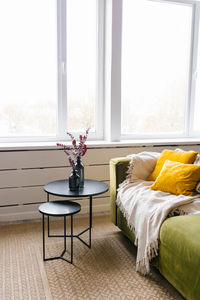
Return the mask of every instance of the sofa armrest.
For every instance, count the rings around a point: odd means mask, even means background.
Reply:
[[[111,215],[111,220],[115,225],[116,223],[116,205],[117,189],[120,183],[121,183],[125,180],[127,173],[127,172],[129,165],[130,160],[131,162],[131,157],[120,157],[118,158],[114,158],[110,160],[110,195]]]

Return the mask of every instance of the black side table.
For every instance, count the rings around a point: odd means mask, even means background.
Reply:
[[[53,201],[55,202],[50,202],[44,203],[39,206],[39,212],[42,213],[43,219],[43,260],[45,261],[50,260],[61,259],[66,261],[72,264],[73,262],[73,215],[77,213],[81,210],[81,208],[80,204],[70,201]],[[64,249],[61,255],[57,257],[45,258],[45,219],[44,217],[45,215],[49,217],[49,216],[60,217],[64,217],[64,236],[63,234],[64,240]],[[71,259],[69,260],[63,257],[66,251],[66,237],[71,237]],[[66,216],[71,216],[71,235],[69,236],[66,235]]]
[[[91,240],[92,218],[92,197],[97,195],[102,194],[108,191],[108,186],[106,183],[95,180],[85,179],[84,182],[84,187],[76,191],[70,191],[69,186],[69,181],[67,180],[62,180],[54,181],[49,183],[44,186],[44,190],[47,194],[47,202],[49,202],[49,194],[62,197],[79,198],[89,197],[89,227],[84,230],[77,235],[72,236],[77,238],[88,247],[91,248]],[[88,231],[89,231],[89,243],[87,243],[79,236]],[[48,217],[48,236],[51,237],[63,237],[63,235],[50,235],[49,219],[49,215]]]

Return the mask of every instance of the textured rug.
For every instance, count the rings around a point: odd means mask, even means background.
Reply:
[[[44,289],[44,285],[40,266],[39,266],[35,250],[33,245],[31,245],[27,233],[22,231],[24,226],[16,225],[15,228],[12,226],[1,226],[0,229],[0,283],[0,299],[3,300],[18,300],[31,299],[35,300],[44,299],[48,299],[48,294],[44,294],[47,290]]]
[[[136,249],[121,233],[113,224],[111,224],[108,217],[95,217],[92,235],[92,249],[89,249],[78,240],[74,239],[74,261],[73,265],[69,264],[62,260],[42,262],[42,236],[41,223],[27,223],[0,227],[0,283],[0,299],[5,300],[14,299],[18,300],[31,299],[43,300],[88,299],[163,299],[183,299],[177,291],[153,268],[149,277],[143,277],[135,271],[135,265]],[[63,246],[63,240],[60,238],[49,238],[47,242],[46,252],[47,256],[57,256],[62,252]],[[87,226],[88,219],[76,218],[75,231],[79,232]],[[62,233],[62,223],[59,221],[53,221],[51,228],[52,233]],[[89,238],[86,232],[83,237],[86,241]],[[67,250],[66,257],[70,254]],[[66,245],[70,248],[70,242]]]

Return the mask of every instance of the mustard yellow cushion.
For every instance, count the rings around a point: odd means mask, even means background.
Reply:
[[[170,160],[172,161],[179,162],[187,164],[191,164],[195,161],[196,155],[197,157],[198,152],[190,151],[185,151],[167,150],[168,149],[164,150],[163,151],[161,155],[157,161],[156,165],[153,171],[149,176],[147,180],[152,181],[156,180],[156,179],[160,172],[166,160]]]
[[[160,191],[172,193],[178,195],[182,194],[188,196],[193,196],[195,191],[195,188],[197,184],[200,180],[200,165],[186,164],[175,162],[168,160],[166,160],[160,173],[153,185],[149,189],[156,190],[160,190]]]

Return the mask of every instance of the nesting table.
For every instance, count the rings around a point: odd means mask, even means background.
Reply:
[[[92,219],[92,206],[93,196],[99,195],[104,193],[108,191],[108,184],[96,180],[86,179],[84,181],[84,187],[76,191],[70,191],[69,186],[69,180],[62,180],[54,181],[49,183],[44,186],[44,190],[47,194],[47,202],[40,205],[39,210],[43,217],[43,260],[47,260],[60,258],[65,260],[71,263],[73,262],[73,237],[77,238],[84,244],[89,248],[91,248],[91,241]],[[78,203],[67,200],[63,201],[50,201],[50,195],[64,197],[74,198],[74,200],[72,201],[87,197],[89,198],[89,226],[83,231],[76,235],[73,234],[73,215],[81,210],[81,207]],[[64,237],[64,248],[63,252],[60,257],[49,258],[45,258],[45,231],[44,216],[47,215],[48,237]],[[64,217],[64,235],[54,235],[50,234],[50,216],[60,216]],[[64,259],[63,256],[66,251],[66,237],[71,237],[71,260]],[[71,234],[66,236],[66,223],[65,216],[71,216]],[[89,243],[85,242],[80,236],[89,230]]]
[[[58,259],[62,259],[70,263],[73,263],[73,215],[77,213],[81,210],[81,208],[80,204],[70,201],[55,201],[51,202],[47,202],[40,205],[39,210],[42,215],[43,223],[42,221],[43,227],[43,259],[44,261]],[[47,258],[45,256],[45,214],[49,219],[49,216],[58,217],[64,217],[64,236],[63,234],[64,240],[64,249],[61,255],[60,256]],[[71,236],[70,234],[71,240],[71,259],[69,260],[63,257],[66,251],[66,236],[67,238],[66,231],[66,216],[70,216],[71,218]]]

